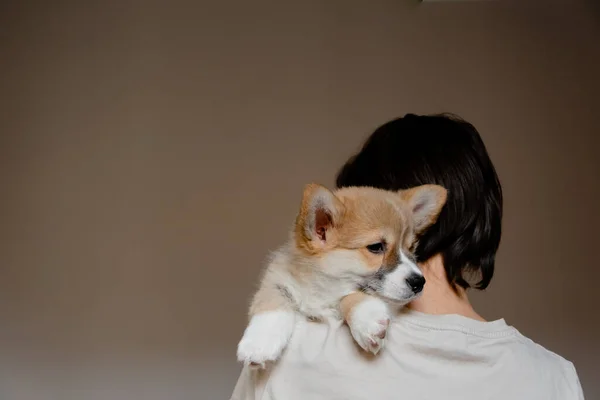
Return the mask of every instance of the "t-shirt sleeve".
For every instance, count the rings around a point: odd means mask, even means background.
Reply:
[[[565,397],[565,400],[584,400],[584,396],[582,388],[575,366],[570,362],[568,362],[567,370],[566,395],[569,397]]]

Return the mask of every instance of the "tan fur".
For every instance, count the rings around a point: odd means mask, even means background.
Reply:
[[[369,298],[369,295],[363,292],[355,292],[344,297],[340,302],[340,311],[342,316],[344,320],[348,324],[352,322],[352,310],[357,307],[360,302],[364,301]]]

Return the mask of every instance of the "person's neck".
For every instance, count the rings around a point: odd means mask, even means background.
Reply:
[[[408,305],[409,309],[427,314],[443,315],[444,314],[455,314],[476,320],[485,321],[474,309],[469,300],[465,289],[459,287],[455,290],[448,281],[446,275],[441,255],[437,255],[420,265],[426,280],[422,295]]]

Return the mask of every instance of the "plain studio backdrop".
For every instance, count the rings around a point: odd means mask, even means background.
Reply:
[[[239,374],[234,350],[245,326],[248,301],[268,251],[281,245],[294,218],[304,184],[315,181],[331,186],[337,170],[376,126],[405,113],[455,112],[479,128],[499,172],[506,193],[504,232],[495,278],[487,292],[473,295],[476,306],[488,320],[502,317],[536,341],[575,362],[588,399],[600,398],[597,370],[600,337],[598,259],[599,220],[600,11],[597,2],[556,0],[424,3],[408,0],[362,1],[105,1],[3,2],[0,6],[0,395],[3,400],[90,400],[227,399]]]

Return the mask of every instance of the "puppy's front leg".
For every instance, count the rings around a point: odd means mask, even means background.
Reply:
[[[266,286],[259,289],[254,298],[250,310],[250,321],[237,348],[237,359],[252,367],[265,368],[267,362],[272,362],[277,360],[287,345],[292,334],[295,324],[295,314],[288,300],[278,288]]]
[[[376,354],[383,348],[388,327],[391,320],[391,313],[386,303],[377,297],[371,296],[362,292],[356,292],[346,296],[341,300],[340,309],[343,317],[350,329],[352,335],[360,347],[366,351]]]

